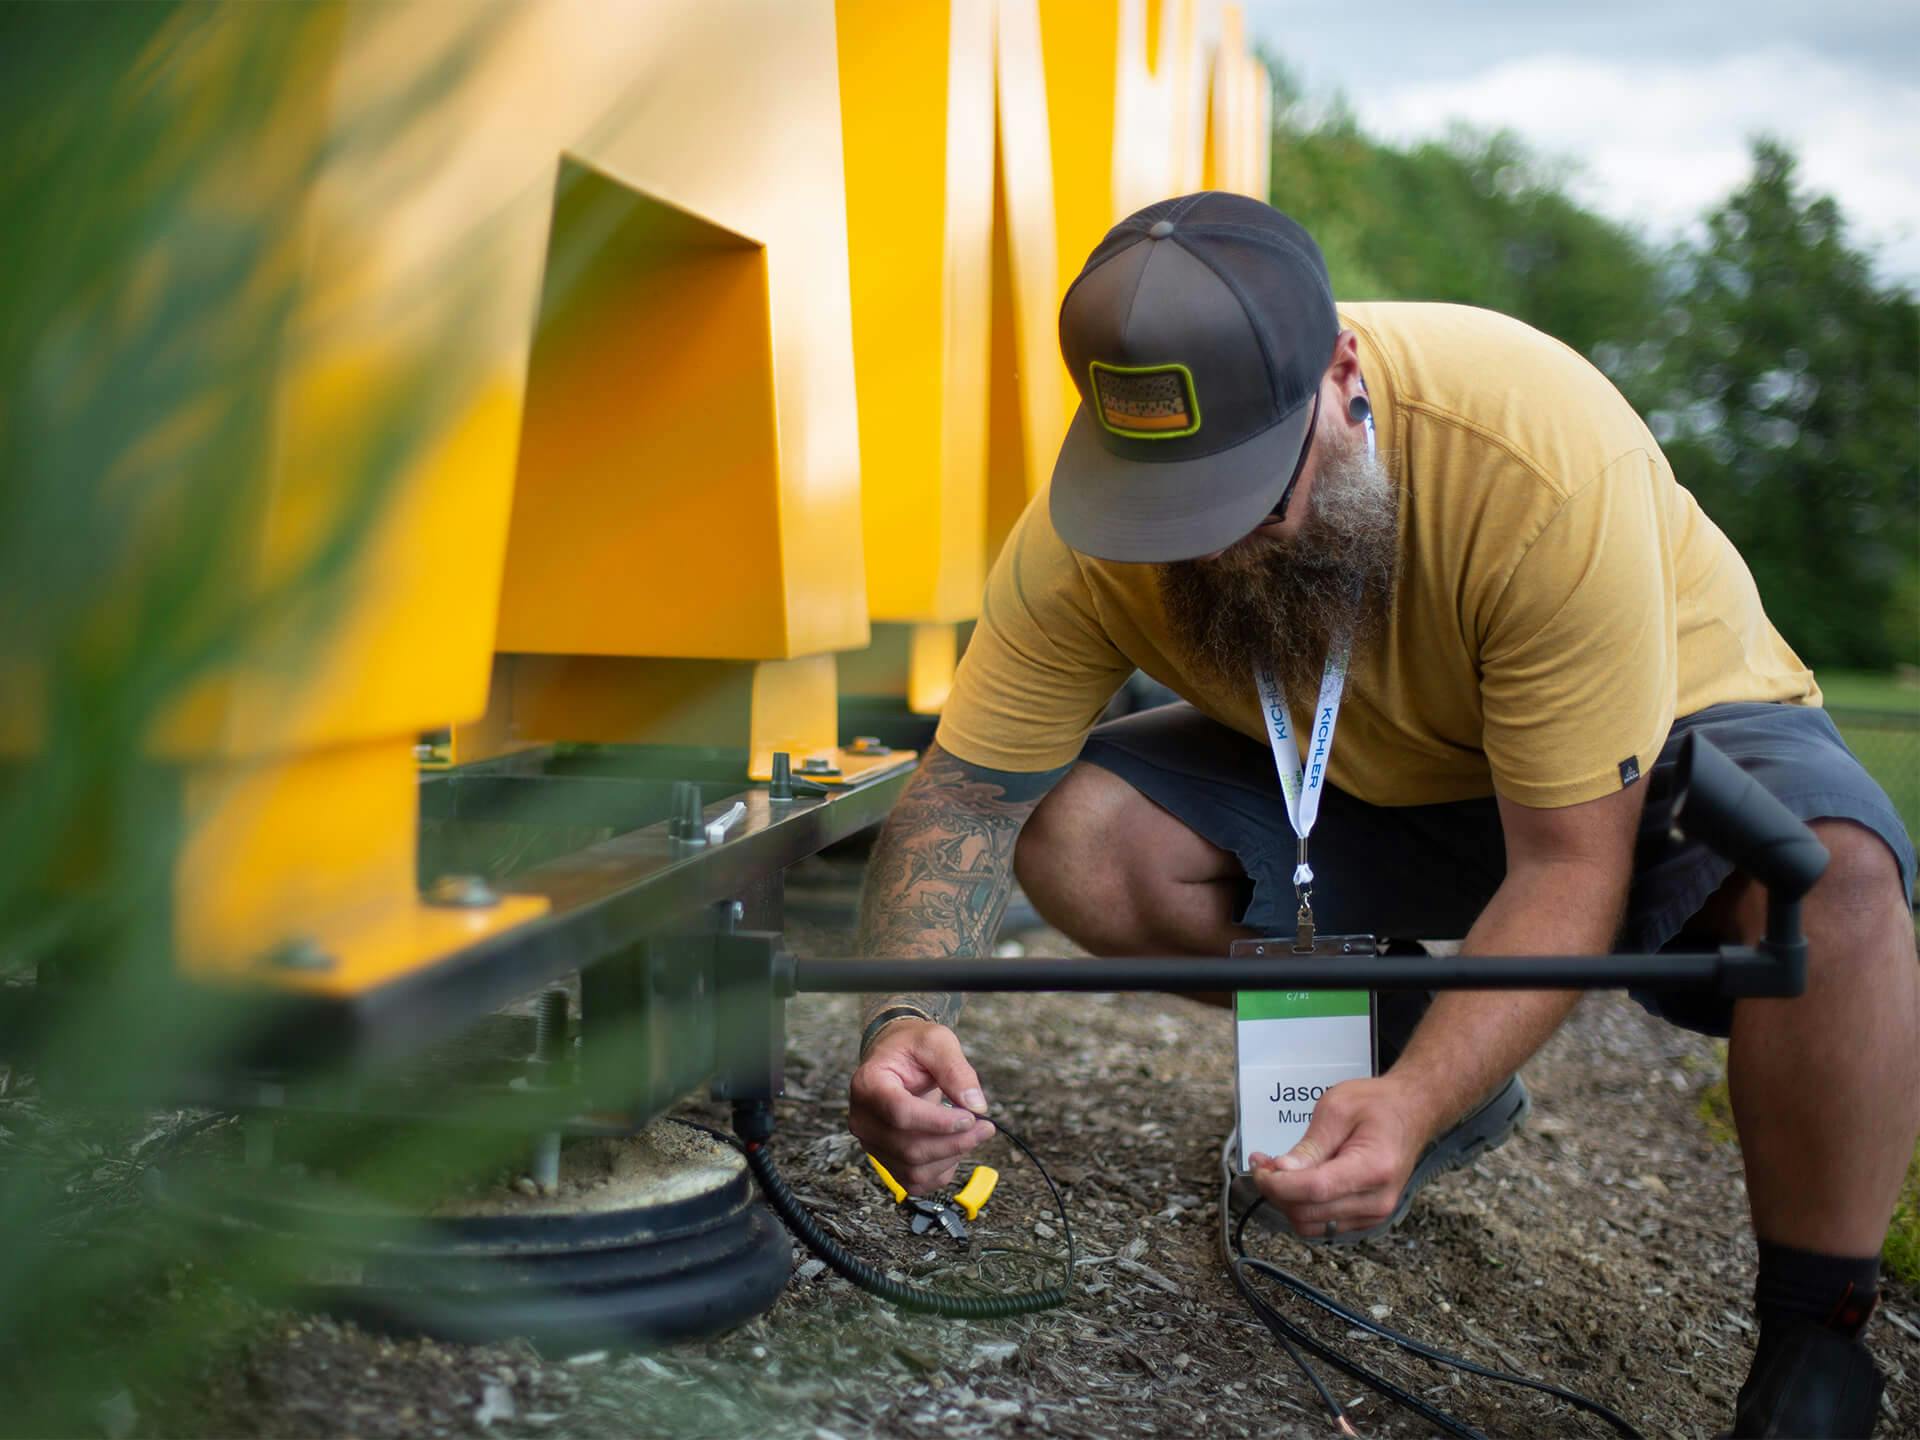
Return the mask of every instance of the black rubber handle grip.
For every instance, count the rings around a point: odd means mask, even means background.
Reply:
[[[1800,899],[1825,870],[1830,856],[1812,832],[1767,790],[1696,732],[1682,739],[1676,765],[1673,825],[1688,838],[1699,840],[1765,886],[1772,898],[1794,901]]]

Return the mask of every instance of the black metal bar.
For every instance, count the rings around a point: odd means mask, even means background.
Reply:
[[[1465,956],[1028,958],[1010,959],[809,958],[796,960],[796,989],[802,992],[882,992],[895,989],[962,991],[1203,991],[1295,989],[1441,990],[1446,989],[1615,989],[1719,991],[1738,975],[1742,994],[1797,994],[1784,976],[1770,989],[1766,983],[1781,967],[1747,947],[1728,947],[1720,952],[1639,956]]]
[[[1695,732],[1681,741],[1674,769],[1674,823],[1686,836],[1702,842],[1766,888],[1775,900],[1798,901],[1814,884],[1829,864],[1829,854],[1811,830],[1753,777]]]
[[[421,819],[525,825],[604,826],[622,830],[638,828],[669,818],[674,781],[640,778],[534,774],[465,774],[450,772],[419,785]]]
[[[788,865],[880,822],[912,774],[906,770],[872,782],[776,806],[762,786],[708,794],[704,818],[715,818],[737,799],[747,804],[747,815],[720,845],[691,847],[670,839],[663,821],[532,868],[502,883],[510,893],[543,895],[552,905],[548,914],[372,990],[339,998],[317,995],[264,999],[258,991],[235,988],[234,1003],[249,1007],[258,1063],[291,1067],[330,1062],[383,1063],[400,1059],[549,981],[624,951],[641,938],[693,922],[705,905],[753,894]]]

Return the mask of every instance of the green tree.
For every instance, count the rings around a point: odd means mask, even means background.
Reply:
[[[1665,353],[1651,375],[1649,420],[1681,479],[1749,561],[1774,622],[1810,664],[1879,669],[1920,657],[1920,406],[1920,311],[1910,290],[1876,285],[1869,256],[1849,244],[1843,215],[1833,199],[1808,193],[1797,181],[1795,157],[1777,141],[1757,140],[1747,183],[1708,216],[1705,247],[1675,259],[1676,301],[1667,312]]]
[[[1634,232],[1583,208],[1565,193],[1569,168],[1541,157],[1510,133],[1484,134],[1460,128],[1443,140],[1401,149],[1365,135],[1338,100],[1322,115],[1302,103],[1284,65],[1268,57],[1277,79],[1271,187],[1272,202],[1313,232],[1327,259],[1336,295],[1343,299],[1419,299],[1480,305],[1520,318],[1593,357],[1605,368],[1632,374],[1661,313],[1661,268]]]

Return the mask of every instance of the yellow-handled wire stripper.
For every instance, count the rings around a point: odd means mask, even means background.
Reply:
[[[969,1221],[976,1219],[995,1189],[999,1176],[995,1169],[984,1164],[977,1164],[968,1180],[952,1198],[952,1203],[961,1209]]]
[[[911,1212],[910,1228],[915,1235],[926,1234],[937,1222],[957,1241],[965,1245],[971,1238],[966,1221],[975,1220],[995,1189],[999,1177],[996,1170],[984,1164],[976,1165],[965,1184],[948,1200],[909,1196],[905,1189],[875,1157],[868,1155],[868,1160],[897,1205],[906,1204]]]

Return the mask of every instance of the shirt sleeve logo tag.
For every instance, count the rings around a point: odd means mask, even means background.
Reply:
[[[1130,439],[1178,438],[1198,432],[1201,421],[1191,375],[1187,367],[1179,363],[1141,367],[1111,366],[1095,360],[1089,366],[1098,419],[1109,432]]]
[[[1641,773],[1636,756],[1629,756],[1619,762],[1618,767],[1621,783],[1623,789],[1630,786],[1640,778]]]

